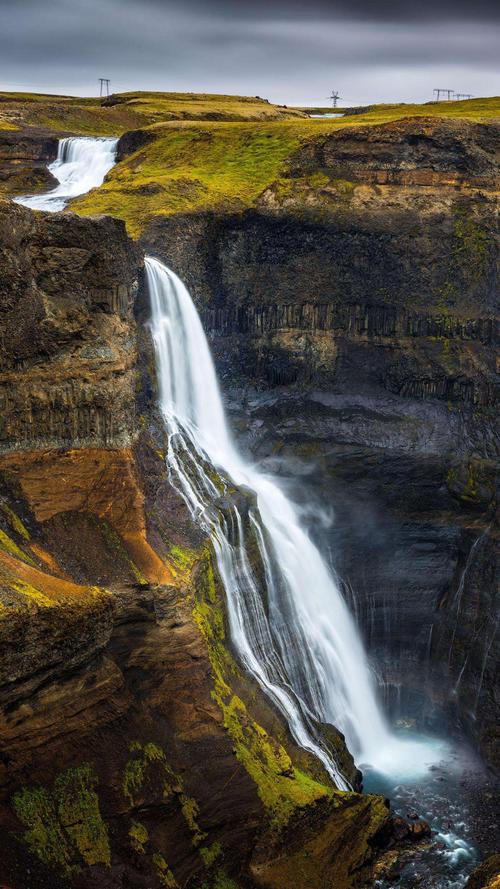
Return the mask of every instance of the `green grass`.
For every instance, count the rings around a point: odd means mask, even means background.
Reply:
[[[362,114],[347,115],[342,118],[330,119],[332,126],[352,126],[370,123],[382,123],[407,117],[426,116],[473,120],[476,121],[500,118],[500,96],[450,102],[433,102],[422,104],[409,104],[403,103],[370,105]],[[342,113],[342,108],[335,109],[325,108],[302,108],[298,110],[308,113]]]
[[[0,130],[28,127],[41,127],[59,134],[92,135],[119,135],[128,130],[175,121],[205,120],[210,121],[301,121],[317,126],[327,123],[331,127],[356,126],[369,123],[381,123],[410,116],[432,116],[484,120],[500,116],[500,97],[481,98],[462,101],[420,104],[385,104],[368,106],[362,114],[323,120],[306,120],[303,113],[329,113],[343,109],[319,108],[301,109],[274,105],[259,97],[248,97],[212,94],[149,92],[130,92],[112,97],[116,104],[104,105],[99,97],[78,97],[24,93],[12,93],[0,92]]]
[[[246,97],[209,94],[192,94],[149,92],[134,92],[122,94],[112,97],[116,104],[107,105],[98,97],[89,98],[0,92],[0,128],[7,129],[26,126],[45,128],[60,134],[91,135],[119,135],[126,131],[174,120],[272,120],[302,116],[300,111],[277,106],[257,97]]]
[[[285,168],[287,159],[305,137],[316,131],[309,120],[299,124],[217,123],[189,125],[170,125],[157,128],[158,137],[154,142],[132,155],[113,169],[102,187],[72,204],[72,208],[83,214],[108,213],[124,219],[131,235],[138,235],[152,216],[199,210],[219,209],[236,210],[250,206],[265,187],[276,179]]]
[[[214,210],[236,212],[252,207],[265,189],[275,182],[277,190],[290,190],[297,180],[288,178],[288,161],[302,143],[340,129],[385,123],[408,117],[423,116],[487,121],[500,116],[500,97],[419,105],[393,104],[370,106],[363,113],[339,118],[311,119],[300,115],[301,111],[274,106],[259,98],[204,94],[131,92],[113,98],[118,104],[103,106],[100,99],[0,93],[0,127],[26,123],[45,127],[55,132],[72,132],[78,134],[119,134],[127,130],[141,128],[153,134],[154,140],[120,163],[111,171],[102,187],[72,202],[71,209],[86,215],[110,214],[125,220],[130,235],[139,237],[153,217],[178,213]],[[346,199],[353,190],[341,189]]]
[[[361,115],[314,120],[305,118],[265,122],[201,122],[179,121],[155,124],[147,129],[155,135],[155,140],[119,164],[112,170],[103,186],[72,203],[72,209],[85,215],[110,214],[123,219],[131,236],[138,237],[152,217],[177,213],[214,210],[236,212],[252,206],[265,188],[275,182],[287,188],[293,180],[287,179],[288,160],[304,141],[342,129],[383,123],[413,114],[427,114],[452,116],[456,107],[464,118],[488,120],[500,111],[500,99],[478,99],[469,101],[416,106],[410,105],[378,106]],[[192,97],[195,105],[201,97]]]

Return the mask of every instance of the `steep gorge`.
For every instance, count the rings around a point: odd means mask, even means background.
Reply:
[[[33,857],[34,886],[107,886],[196,885],[205,879],[220,889],[229,874],[267,886],[285,886],[298,865],[315,885],[364,885],[373,850],[391,830],[382,800],[356,796],[330,801],[319,769],[289,741],[277,716],[235,667],[222,634],[223,606],[207,565],[206,545],[167,484],[148,340],[137,325],[149,315],[140,253],[116,220],[38,215],[1,204],[5,286],[2,302],[2,509],[5,539],[0,553],[7,610],[5,678],[4,818],[6,880],[23,886],[20,814],[9,803],[22,786],[46,788],[23,798],[25,837],[44,852],[47,870]],[[497,170],[495,125],[423,121],[338,133],[301,149],[290,159],[288,175],[266,189],[248,212],[198,212],[151,218],[140,243],[164,259],[189,284],[209,333],[226,400],[243,447],[286,480],[292,496],[310,500],[312,533],[334,552],[335,568],[353,591],[354,605],[394,715],[437,723],[453,688],[456,703],[447,715],[466,726],[492,764],[498,763],[496,692],[495,477],[496,442],[495,347],[497,332],[495,195]],[[73,831],[64,788],[80,788],[83,808],[94,811],[97,785],[101,818]],[[317,513],[334,507],[334,524],[322,528]],[[18,633],[28,642],[26,659],[17,657]],[[52,640],[41,658],[40,625]],[[69,604],[78,594],[85,618]],[[54,594],[58,605],[39,615]],[[39,833],[49,810],[51,830]],[[280,830],[265,833],[269,817]],[[93,763],[80,757],[88,745]]]
[[[498,661],[496,488],[498,393],[496,368],[498,337],[497,255],[498,125],[449,121],[414,120],[337,132],[300,149],[290,160],[288,176],[265,190],[254,208],[242,214],[204,213],[154,218],[142,236],[143,243],[163,258],[188,283],[203,316],[234,422],[248,451],[288,479],[297,496],[334,512],[333,526],[322,534],[323,544],[332,548],[336,570],[353,591],[356,609],[387,696],[397,715],[432,722],[441,719],[443,701],[450,701],[451,724],[458,719],[479,742],[490,761],[499,764],[495,665]]]
[[[39,214],[3,202],[1,239],[5,272],[1,319],[3,408],[0,465],[0,631],[1,635],[0,708],[0,879],[13,889],[209,886],[228,889],[241,885],[283,886],[289,867],[300,867],[305,884],[364,885],[369,880],[374,855],[394,837],[389,810],[381,797],[336,793],[318,762],[293,744],[280,717],[237,666],[226,637],[225,606],[215,578],[208,546],[168,482],[163,428],[156,415],[150,339],[134,319],[134,304],[141,305],[142,255],[115,220]],[[335,737],[354,784],[358,777],[341,738]]]

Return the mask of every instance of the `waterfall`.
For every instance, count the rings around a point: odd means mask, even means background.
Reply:
[[[240,660],[284,715],[297,743],[320,759],[339,788],[348,789],[348,784],[322,734],[320,724],[331,723],[343,733],[357,764],[369,763],[380,770],[390,769],[403,759],[415,766],[418,745],[398,741],[393,737],[378,706],[365,651],[340,589],[320,554],[299,521],[298,512],[275,481],[239,455],[227,423],[210,350],[194,304],[182,282],[157,259],[145,259],[151,306],[150,328],[155,346],[160,405],[168,438],[167,460],[172,484],[183,497],[194,519],[211,535],[220,577],[225,588],[230,635]]]
[[[70,199],[87,192],[91,189],[101,185],[106,175],[116,162],[116,149],[118,140],[114,138],[69,137],[59,140],[57,159],[47,167],[60,184],[48,193],[14,198],[15,202],[34,209],[56,212],[62,210]]]

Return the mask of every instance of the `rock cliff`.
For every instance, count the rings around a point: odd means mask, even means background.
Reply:
[[[241,885],[279,888],[288,884],[291,869],[301,874],[297,885],[351,887],[369,884],[373,857],[391,839],[391,819],[386,802],[379,797],[337,793],[318,764],[294,745],[275,711],[237,666],[226,637],[225,608],[207,545],[169,484],[162,450],[165,445],[154,409],[151,345],[136,323],[146,296],[137,297],[143,257],[116,220],[40,214],[0,203],[1,300],[0,609],[0,881],[12,889],[102,889],[191,886],[236,889]],[[340,737],[336,740],[353,783],[357,773]]]
[[[229,406],[243,446],[286,479],[298,500],[316,503],[320,515],[334,515],[329,528],[314,518],[311,529],[332,552],[334,563],[349,590],[390,706],[421,723],[435,720],[448,700],[452,725],[459,720],[480,743],[492,763],[500,763],[495,677],[498,650],[497,548],[495,467],[498,456],[498,380],[496,367],[498,336],[498,124],[422,119],[342,130],[307,141],[290,159],[287,173],[264,190],[253,208],[243,213],[196,213],[152,218],[141,240],[181,276],[195,296],[210,337]]]
[[[0,260],[2,267],[0,286],[0,450],[40,447],[60,447],[88,443],[119,446],[130,444],[136,434],[137,423],[134,411],[137,367],[137,337],[133,306],[138,286],[139,252],[125,237],[122,223],[108,218],[92,222],[75,216],[66,218],[30,212],[4,201],[0,205]]]

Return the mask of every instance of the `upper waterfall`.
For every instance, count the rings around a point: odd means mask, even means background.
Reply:
[[[228,428],[213,362],[201,322],[188,292],[180,280],[156,259],[145,259],[151,306],[151,330],[156,352],[160,404],[169,440],[167,459],[172,482],[184,498],[194,518],[210,533],[226,594],[231,637],[241,661],[285,715],[296,742],[319,757],[340,789],[349,787],[321,733],[320,723],[331,723],[344,733],[348,746],[358,765],[367,762],[383,770],[404,758],[414,760],[417,750],[393,738],[378,704],[365,650],[336,580],[300,522],[298,511],[274,480],[240,456]],[[235,486],[253,492],[243,515],[234,498],[226,497],[224,509],[220,507],[221,492],[209,468],[216,467],[225,490]]]
[[[83,194],[102,184],[106,175],[116,162],[116,151],[118,140],[114,138],[70,137],[59,140],[57,159],[47,167],[60,184],[48,193],[14,198],[15,202],[34,209],[56,212],[62,210],[70,199]]]

